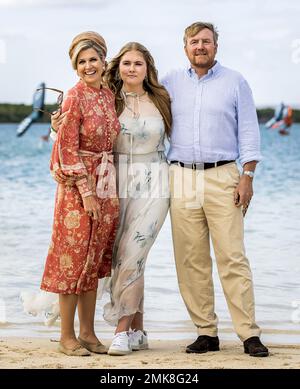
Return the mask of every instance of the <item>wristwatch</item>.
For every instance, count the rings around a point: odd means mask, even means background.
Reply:
[[[254,178],[254,171],[246,170],[244,172],[243,170],[243,175],[247,175],[252,178]]]

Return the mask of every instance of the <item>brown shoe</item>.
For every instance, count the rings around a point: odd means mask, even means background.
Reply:
[[[99,354],[106,354],[108,350],[108,348],[99,341],[98,343],[90,343],[86,341],[85,342],[82,338],[78,337],[78,340],[81,345],[82,346],[91,352]]]
[[[269,353],[268,349],[262,344],[259,338],[259,337],[256,336],[248,338],[243,344],[244,344],[244,352],[249,355],[255,357],[266,357],[270,354]]]
[[[69,356],[90,356],[91,354],[88,350],[80,345],[75,346],[73,349],[69,349],[65,347],[60,343],[58,347],[59,352],[60,352]]]
[[[219,338],[217,337],[213,337],[205,335],[200,335],[195,342],[191,344],[186,347],[186,353],[205,353],[209,351],[219,351]]]

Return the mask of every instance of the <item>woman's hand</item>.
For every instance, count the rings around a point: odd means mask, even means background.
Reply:
[[[59,109],[55,114],[51,115],[51,126],[54,131],[57,132],[59,127],[62,123],[65,116],[66,116],[67,112],[65,112],[61,114],[61,112]]]
[[[94,220],[100,220],[101,215],[101,211],[98,203],[95,196],[93,195],[91,195],[89,196],[81,198],[83,199],[83,203],[84,209],[93,219]]]
[[[62,172],[56,171],[53,175],[54,180],[60,184],[63,184],[69,186],[74,186],[76,182],[76,179],[74,178],[65,176]]]

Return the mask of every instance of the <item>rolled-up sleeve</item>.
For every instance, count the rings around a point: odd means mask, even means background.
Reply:
[[[241,165],[251,161],[261,161],[262,157],[260,149],[260,133],[256,110],[251,90],[246,80],[244,79],[240,81],[236,90],[236,110],[238,129],[238,136],[239,158]]]

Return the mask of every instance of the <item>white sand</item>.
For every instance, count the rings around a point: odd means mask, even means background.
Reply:
[[[134,352],[128,356],[118,357],[94,354],[88,357],[69,357],[57,351],[58,342],[42,338],[0,338],[0,368],[95,368],[99,369],[128,368],[182,368],[186,369],[191,368],[238,368],[255,369],[284,368],[291,369],[300,367],[300,345],[284,345],[268,344],[270,351],[270,357],[264,358],[257,358],[251,357],[243,353],[243,349],[240,342],[221,342],[221,351],[202,354],[189,354],[185,353],[185,346],[195,340],[175,340],[163,341],[155,340],[151,341],[149,350]],[[108,346],[110,342],[104,341]]]

